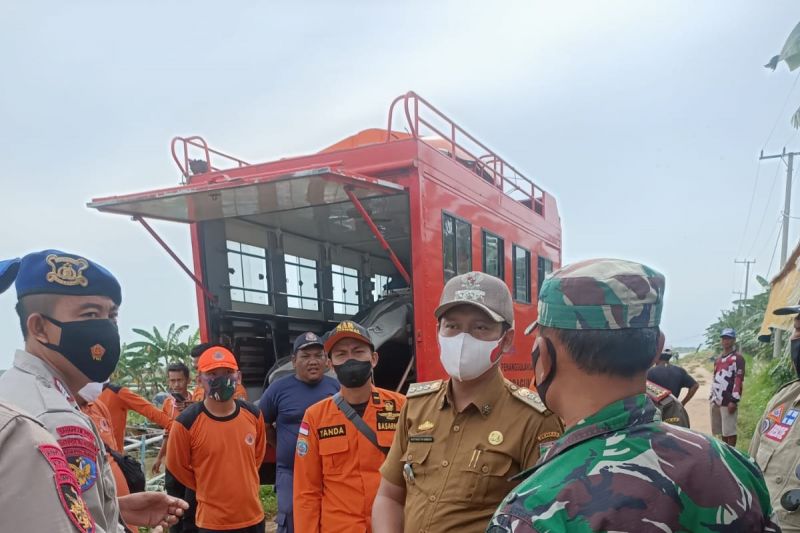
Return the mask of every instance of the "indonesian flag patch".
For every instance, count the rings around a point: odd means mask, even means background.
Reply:
[[[301,435],[308,436],[309,434],[309,425],[304,420],[300,425],[299,430],[299,434]]]

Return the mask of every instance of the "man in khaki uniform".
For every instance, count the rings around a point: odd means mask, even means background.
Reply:
[[[94,533],[122,531],[120,511],[125,522],[152,527],[166,527],[176,522],[186,503],[162,493],[140,493],[117,498],[114,479],[103,443],[90,418],[79,410],[74,396],[91,382],[104,382],[115,369],[120,353],[120,343],[116,320],[121,297],[120,285],[111,273],[101,266],[82,257],[54,250],[45,250],[19,259],[0,261],[0,294],[14,283],[18,298],[17,308],[26,350],[17,350],[12,368],[0,376],[0,398],[15,402],[50,432],[62,450],[95,523],[81,530]]]
[[[648,380],[646,384],[646,394],[660,411],[663,422],[683,427],[688,428],[690,427],[688,414],[683,405],[669,390],[655,383]]]
[[[81,496],[77,480],[55,439],[35,420],[22,413],[15,407],[0,401],[0,476],[6,488],[0,492],[0,531],[24,531],[58,533],[72,533],[89,529],[94,522]]]
[[[763,473],[772,503],[784,532],[800,532],[800,452],[800,423],[796,422],[800,414],[800,380],[795,380],[784,385],[771,399],[751,440],[749,453],[757,462]],[[778,315],[795,314],[794,329],[791,339],[791,357],[796,371],[800,376],[800,305],[775,309],[774,314]]]
[[[513,304],[509,289],[502,280],[482,273],[472,272],[452,279],[446,284],[435,315],[439,321],[440,360],[451,379],[414,384],[408,389],[406,406],[401,411],[392,447],[381,469],[382,481],[373,509],[373,529],[374,533],[476,531],[483,529],[500,501],[516,484],[510,477],[534,465],[539,457],[541,447],[559,438],[564,430],[560,420],[546,408],[535,392],[519,387],[504,379],[499,368],[500,357],[512,346],[514,334]]]

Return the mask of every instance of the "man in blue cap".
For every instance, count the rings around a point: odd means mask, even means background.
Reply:
[[[724,328],[721,333],[720,337],[722,349],[721,355],[715,360],[713,381],[710,396],[710,406],[712,433],[716,436],[720,436],[725,443],[735,447],[737,440],[738,403],[741,399],[745,374],[745,360],[736,347],[736,331],[732,328]]]
[[[80,256],[55,250],[44,250],[21,258],[0,262],[0,293],[15,284],[18,299],[16,307],[24,340],[25,349],[16,351],[13,367],[0,376],[0,398],[15,402],[40,423],[56,438],[66,458],[68,467],[77,477],[77,483],[93,520],[87,527],[85,520],[75,522],[82,531],[95,533],[125,531],[120,522],[120,513],[124,522],[148,527],[165,528],[176,522],[186,506],[185,502],[162,493],[148,492],[125,496],[118,499],[105,447],[91,419],[79,411],[75,398],[89,383],[106,381],[117,366],[121,348],[116,320],[121,299],[121,287],[111,273],[100,265]],[[25,484],[25,479],[3,479],[10,486]]]
[[[276,519],[278,533],[294,533],[293,506],[293,473],[295,453],[301,423],[307,408],[339,391],[339,382],[324,374],[328,369],[328,361],[323,348],[323,341],[314,332],[307,332],[298,336],[295,340],[291,360],[296,373],[274,381],[267,389],[259,402],[266,424],[266,438],[270,445],[276,449],[276,484],[278,504]]]

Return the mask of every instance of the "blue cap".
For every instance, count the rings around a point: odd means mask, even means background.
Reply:
[[[81,296],[107,296],[118,306],[121,302],[121,287],[115,277],[105,268],[97,263],[77,255],[56,250],[46,250],[15,259],[0,261],[0,293],[5,292],[14,282],[18,299],[31,294],[55,294]]]
[[[300,335],[295,339],[292,354],[296,354],[299,350],[309,346],[316,345],[323,347],[323,343],[322,339],[312,332],[307,332]]]
[[[720,335],[720,337],[725,337],[736,338],[736,333],[735,329],[731,328],[726,328],[724,329],[723,329]]]

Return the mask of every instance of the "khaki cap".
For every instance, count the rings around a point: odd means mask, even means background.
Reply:
[[[505,322],[514,327],[514,314],[513,303],[510,291],[504,281],[496,277],[480,272],[471,272],[451,278],[445,286],[440,300],[440,304],[434,312],[437,320],[450,309],[457,306],[466,304],[475,306],[487,313],[495,322]]]

